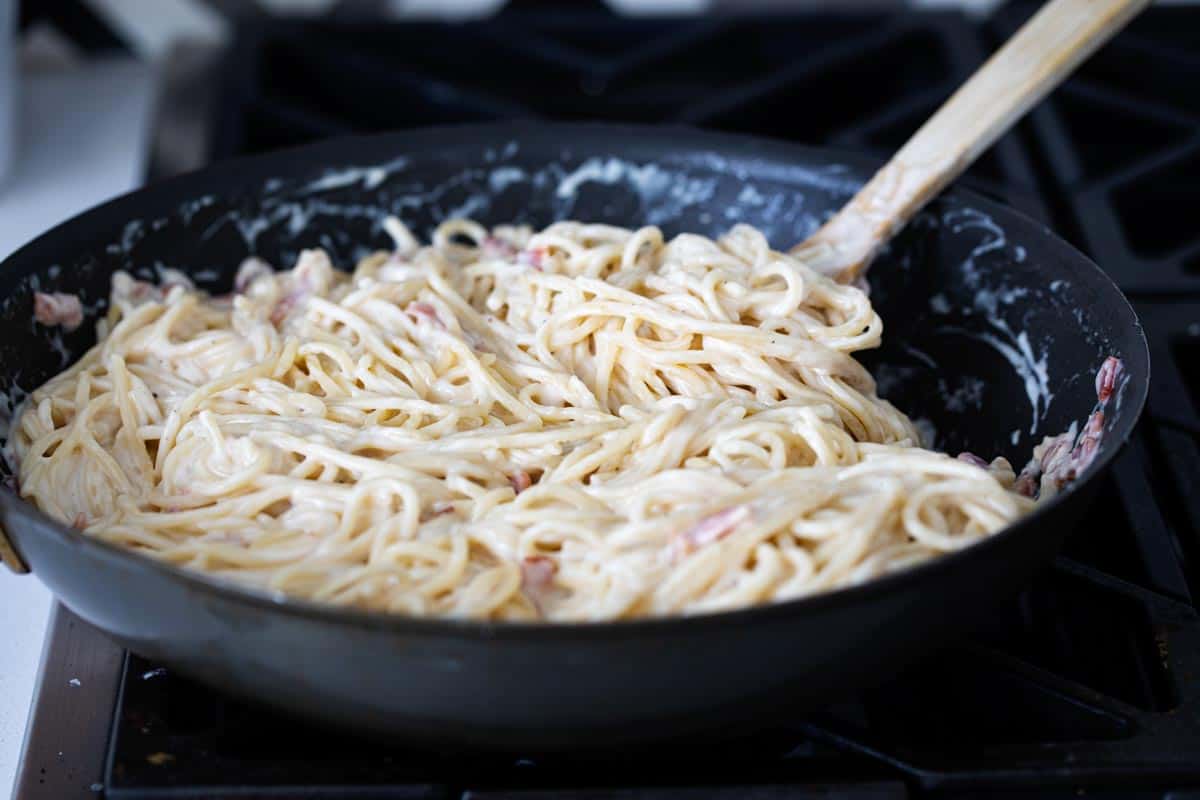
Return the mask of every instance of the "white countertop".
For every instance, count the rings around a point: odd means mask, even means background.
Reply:
[[[132,188],[142,180],[147,150],[154,82],[152,67],[130,61],[112,61],[50,74],[25,76],[20,91],[18,146],[14,167],[0,186],[0,259],[51,226],[103,200]],[[0,566],[0,797],[11,796],[42,651],[52,597],[34,576],[15,576]]]

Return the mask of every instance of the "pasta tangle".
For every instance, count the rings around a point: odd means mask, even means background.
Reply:
[[[321,250],[304,250],[291,270],[277,272],[256,258],[242,264],[232,294],[211,297],[174,272],[154,286],[117,272],[100,340],[80,361],[33,393],[10,439],[23,495],[49,514],[94,536],[205,573],[316,601],[415,615],[501,619],[594,620],[697,613],[783,600],[861,582],[979,541],[1030,510],[1032,501],[1012,491],[1013,472],[1001,458],[986,467],[923,449],[911,420],[883,399],[853,353],[880,344],[883,324],[863,291],[835,283],[793,256],[771,250],[761,233],[742,225],[717,240],[684,233],[667,242],[658,229],[561,222],[542,230],[450,220],[423,246],[394,218],[386,226],[397,244],[341,273]]]

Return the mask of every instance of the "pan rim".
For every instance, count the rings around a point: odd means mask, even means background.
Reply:
[[[1133,387],[1135,394],[1099,457],[1072,485],[1009,526],[974,544],[863,582],[784,601],[695,614],[608,620],[552,621],[511,621],[415,616],[323,603],[290,596],[192,570],[85,534],[53,519],[8,488],[0,489],[6,510],[35,522],[36,535],[51,534],[66,546],[81,548],[92,557],[111,562],[133,561],[191,589],[268,611],[334,625],[402,634],[518,640],[618,638],[718,629],[858,604],[961,565],[970,559],[983,558],[1035,525],[1097,478],[1126,446],[1144,409],[1150,385],[1150,354],[1142,323],[1123,292],[1098,264],[1046,226],[1018,210],[956,185],[940,195],[1038,232],[1086,268],[1095,284],[1115,294],[1132,320],[1140,358],[1145,365],[1145,380]],[[449,148],[466,139],[476,142],[554,138],[572,144],[598,139],[619,142],[623,136],[693,151],[709,149],[720,158],[742,150],[766,162],[807,162],[873,173],[883,162],[861,153],[805,145],[774,138],[716,132],[685,125],[579,122],[504,122],[431,126],[401,131],[342,137],[223,161],[126,192],[72,216],[18,248],[0,263],[0,268],[13,272],[16,262],[36,262],[38,251],[51,247],[68,231],[108,214],[135,198],[166,194],[205,179],[238,175],[247,183],[260,180],[265,167],[304,157],[316,168],[335,166],[318,158],[323,151],[351,153],[394,142],[398,151],[424,142]],[[861,176],[851,173],[845,176],[858,184]]]

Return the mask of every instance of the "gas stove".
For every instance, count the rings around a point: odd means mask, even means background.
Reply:
[[[1036,217],[1093,256],[1126,291],[1141,316],[1153,353],[1152,388],[1144,421],[1059,558],[967,637],[880,686],[748,739],[593,756],[466,755],[397,747],[315,727],[190,683],[160,665],[120,651],[65,610],[59,610],[33,718],[18,797],[65,797],[82,786],[113,800],[180,798],[735,798],[1200,798],[1200,321],[1200,236],[1194,220],[1200,187],[1200,8],[1153,8],[975,165],[963,183]],[[242,26],[223,59],[204,136],[212,160],[339,135],[441,123],[519,118],[672,122],[888,154],[1032,11],[1027,5],[1006,6],[984,24],[943,12],[823,14],[654,19],[618,17],[598,7],[549,3],[538,8],[512,7],[488,20],[459,24],[260,21]],[[88,750],[64,783],[60,753],[75,746]],[[74,679],[91,690],[71,693]]]

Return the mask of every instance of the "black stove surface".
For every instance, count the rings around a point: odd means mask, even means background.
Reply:
[[[1200,798],[1200,499],[1200,136],[1200,9],[1164,8],[1148,12],[979,162],[963,181],[1039,218],[1097,259],[1134,300],[1151,343],[1154,371],[1148,409],[1141,426],[1061,556],[973,635],[875,689],[746,741],[671,746],[601,757],[486,757],[428,753],[351,738],[221,696],[129,655],[111,734],[105,788],[107,798],[471,797],[476,798],[747,798],[1057,797]],[[524,118],[679,122],[889,154],[1029,11],[1006,7],[982,28],[953,13],[918,13],[683,19],[625,19],[595,8],[561,4],[536,10],[513,8],[488,21],[458,25],[270,23],[242,29],[230,54],[212,142],[214,159],[336,135],[439,123]]]

